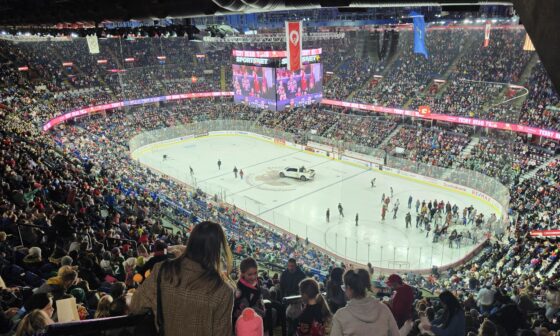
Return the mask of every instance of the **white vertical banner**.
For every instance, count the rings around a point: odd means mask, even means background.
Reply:
[[[488,47],[489,45],[490,37],[491,27],[491,23],[489,22],[488,21],[485,25],[485,29],[484,38],[485,36],[484,43],[484,47]]]
[[[302,53],[302,21],[285,21],[286,33],[286,37],[287,63],[287,69],[293,72],[299,70],[302,65],[301,59]]]
[[[90,54],[98,54],[99,52],[99,48],[98,39],[96,35],[95,34],[93,35],[87,35],[86,38]]]

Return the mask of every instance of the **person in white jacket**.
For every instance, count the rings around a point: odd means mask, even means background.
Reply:
[[[363,335],[396,336],[401,335],[396,322],[389,308],[378,300],[374,298],[367,296],[367,292],[370,288],[370,276],[367,270],[363,269],[349,270],[344,274],[344,287],[345,293],[349,301],[346,307],[339,309],[335,314],[333,318],[333,323],[330,336],[340,336],[345,335],[359,336]]]

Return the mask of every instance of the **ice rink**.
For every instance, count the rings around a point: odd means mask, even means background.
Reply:
[[[375,266],[392,268],[415,269],[443,265],[460,259],[474,248],[473,244],[464,240],[461,247],[449,247],[448,241],[432,244],[432,234],[426,239],[426,232],[415,228],[416,216],[415,203],[417,199],[429,201],[435,199],[457,204],[461,214],[464,207],[472,205],[487,218],[492,213],[497,212],[489,204],[470,196],[386,172],[366,169],[353,164],[298,150],[249,136],[239,135],[215,135],[185,140],[174,144],[157,145],[147,151],[139,151],[137,158],[141,163],[210,193],[219,195],[229,202],[273,224],[312,242],[342,257],[365,264],[369,261]],[[312,168],[316,171],[315,180],[306,182],[278,176],[280,170],[287,166]],[[400,204],[396,220],[389,210],[385,222],[381,220],[382,194],[389,196],[391,186],[395,192],[388,210],[393,209],[394,202],[398,199]],[[405,229],[405,214],[411,212],[413,228]],[[234,177],[233,167],[244,170],[244,179]],[[472,226],[452,226],[460,231],[468,229],[474,231]],[[340,201],[343,207],[344,217],[339,215],[337,207]],[[409,196],[413,197],[412,210],[407,205]],[[326,210],[330,208],[330,222],[326,221]],[[370,181],[376,177],[376,186],[372,189]],[[218,159],[222,162],[221,171],[217,167]],[[195,171],[192,177],[189,172],[189,165]],[[358,227],[354,220],[359,214]],[[164,153],[168,158],[163,161]]]

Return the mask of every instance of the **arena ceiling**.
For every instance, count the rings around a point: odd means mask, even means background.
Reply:
[[[298,9],[308,9],[326,7],[401,7],[449,5],[465,6],[474,5],[504,4],[508,2],[478,1],[461,0],[419,1],[344,0],[0,0],[0,26],[23,26],[69,22],[101,22],[105,20],[119,20],[173,18],[191,17],[207,15],[216,15]],[[560,18],[560,0],[512,0],[515,8],[527,30],[556,88],[560,90]]]

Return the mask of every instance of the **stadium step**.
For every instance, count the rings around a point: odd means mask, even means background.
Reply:
[[[394,136],[399,132],[403,125],[401,124],[399,124],[379,145],[378,148],[384,148],[389,142],[392,138]]]
[[[537,53],[534,53],[524,70],[520,76],[518,83],[521,85],[525,85],[529,79],[535,65],[540,61],[539,57]]]
[[[369,89],[368,87],[371,82],[374,78],[374,76],[382,76],[381,82],[377,84],[377,87],[381,87],[379,84],[383,82],[383,79],[389,71],[397,59],[399,59],[401,54],[403,53],[402,49],[400,49],[395,52],[395,54],[388,59],[386,64],[382,71],[378,73],[373,72],[372,76],[367,79],[359,88],[354,91],[349,95],[348,100],[351,100],[355,94],[361,91],[367,90]]]
[[[539,166],[532,170],[528,171],[528,172],[521,176],[520,181],[524,181],[531,178],[535,176],[539,170],[543,169],[549,165],[549,164],[555,160],[560,159],[560,155],[558,155],[551,157],[551,158],[543,163]]]
[[[457,168],[462,161],[469,155],[470,155],[472,149],[480,142],[480,138],[478,137],[472,137],[471,141],[469,143],[462,151],[459,156],[459,160],[454,161],[452,166],[453,168]]]
[[[469,51],[472,49],[474,43],[478,41],[479,42],[480,41],[473,36],[471,39],[464,44],[463,48],[455,58],[451,64],[449,66],[445,72],[442,77],[442,79],[446,79],[448,80],[453,70],[455,70],[456,66],[459,62],[463,60],[463,56]],[[445,89],[441,87],[440,92],[444,90]],[[444,85],[445,86],[448,84]]]

